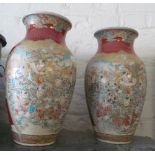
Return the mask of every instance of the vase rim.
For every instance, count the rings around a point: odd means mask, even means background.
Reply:
[[[58,13],[50,12],[46,11],[48,12],[45,11],[43,12],[37,12],[26,15],[22,18],[23,23],[25,23],[25,19],[30,16],[31,16],[35,15],[33,16],[38,15],[45,15],[57,17],[63,20],[68,23],[69,27],[68,29],[71,29],[72,28],[72,24],[70,20],[66,17],[59,14]]]
[[[108,28],[104,28],[99,30],[94,33],[94,36],[97,37],[101,34],[99,33],[105,32],[110,30],[114,30],[127,31],[135,33],[135,34],[137,37],[139,33],[138,32],[138,31],[132,28],[126,27],[106,27]]]

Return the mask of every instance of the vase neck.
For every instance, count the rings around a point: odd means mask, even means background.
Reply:
[[[116,52],[114,53],[121,51],[123,51],[129,53],[134,53],[133,43],[132,45],[132,43],[128,43],[121,40],[112,41],[108,41],[104,39],[100,39],[99,42],[98,52],[109,53]]]
[[[69,20],[62,16],[57,14],[45,13],[35,13],[37,14],[32,14],[28,15],[23,18],[23,22],[26,26],[27,32],[25,39],[30,40],[36,41],[39,40],[51,39],[60,44],[66,45],[65,44],[65,38],[67,31],[71,29],[71,24]]]
[[[133,44],[135,39],[138,35],[138,33],[134,30],[126,28],[118,28],[116,29],[106,29],[98,31],[95,34],[95,36],[98,40],[98,52],[109,53],[117,52],[122,51],[129,53],[134,53],[134,51]]]
[[[44,27],[38,28],[33,25],[30,25],[28,29],[27,28],[27,33],[25,39],[27,40],[31,40],[35,41],[40,40],[51,39],[57,43],[60,44],[65,45],[65,41],[66,31],[64,30],[60,31],[60,32],[55,30],[51,25],[49,25],[46,27]]]

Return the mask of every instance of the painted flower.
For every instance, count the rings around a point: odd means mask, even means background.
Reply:
[[[31,104],[28,109],[30,113],[34,113],[36,110],[36,106],[33,104]]]
[[[129,96],[125,96],[127,97],[125,98],[123,104],[124,102],[124,106],[129,106],[130,102],[130,97]]]
[[[42,76],[38,76],[36,81],[38,84],[42,84],[44,82],[44,78]]]
[[[130,123],[131,125],[131,120],[129,116],[128,115],[123,119],[123,123],[125,127],[129,127]]]
[[[119,127],[120,126],[122,125],[122,119],[120,118],[115,118],[117,117],[113,118],[112,122],[113,122],[114,125]]]
[[[63,74],[61,75],[65,78],[67,78],[69,74],[68,71],[68,69],[66,68],[64,68],[61,73]]]
[[[62,85],[62,81],[58,79],[55,81],[55,83],[56,87],[60,87]]]
[[[22,105],[27,106],[29,105],[29,102],[26,102]]]

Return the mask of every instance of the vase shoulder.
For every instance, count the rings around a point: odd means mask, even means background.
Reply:
[[[20,49],[27,52],[30,52],[32,54],[38,54],[36,53],[42,50],[42,54],[43,53],[45,54],[46,52],[50,54],[47,55],[62,55],[67,54],[71,56],[72,58],[72,54],[68,47],[64,45],[60,44],[56,42],[51,39],[38,40],[36,41],[30,40],[26,40],[26,39],[22,41],[18,44],[11,50],[10,55],[12,55],[12,54],[17,52]],[[21,52],[22,55],[22,51]],[[24,55],[24,52],[23,53]],[[45,56],[46,58],[46,55]]]
[[[125,51],[121,50],[117,52],[103,53],[105,52],[101,53],[103,52],[99,53],[101,52],[96,53],[94,57],[91,59],[96,62],[102,61],[106,61],[114,63],[120,63],[124,64],[129,62],[132,61],[138,63],[143,63],[143,61],[134,53],[128,53]]]

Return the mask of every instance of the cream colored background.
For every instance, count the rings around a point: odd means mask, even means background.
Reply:
[[[137,29],[139,33],[139,37],[135,40],[135,50],[138,55],[143,59],[146,65],[148,80],[148,84],[146,101],[140,123],[136,133],[137,135],[148,136],[155,138],[155,105],[154,101],[155,97],[155,4],[0,4],[0,33],[6,37],[8,44],[3,50],[2,54],[3,56],[2,61],[5,65],[6,58],[8,53],[14,45],[24,38],[25,32],[25,28],[22,22],[22,18],[23,16],[36,11],[50,11],[61,14],[69,18],[72,22],[73,26],[71,30],[68,34],[66,40],[68,46],[72,51],[78,63],[78,71],[76,87],[72,103],[69,110],[64,123],[64,128],[72,130],[84,130],[91,129],[91,126],[86,105],[85,101],[84,86],[84,82],[83,80],[84,76],[85,66],[87,62],[95,53],[97,49],[97,42],[93,35],[96,30],[106,27],[119,26],[126,26],[131,27]]]

